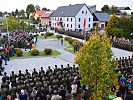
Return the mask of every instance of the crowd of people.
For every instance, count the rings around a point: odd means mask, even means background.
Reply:
[[[56,64],[54,70],[53,68],[52,70],[50,66],[46,71],[44,71],[42,66],[38,73],[35,68],[34,68],[31,74],[26,68],[26,70],[23,74],[21,71],[21,69],[18,74],[17,74],[12,71],[10,76],[9,77],[5,71],[3,78],[2,76],[2,81],[1,86],[0,95],[3,99],[4,100],[14,100],[15,98],[19,98],[19,100],[27,100],[27,98],[30,100],[68,100],[72,98],[78,99],[79,100],[76,94],[78,93],[81,87],[80,84],[80,78],[81,78],[78,71],[78,67],[74,67],[76,66],[74,64],[73,67],[70,67],[69,64],[65,67],[62,65],[61,64],[61,68],[58,68]],[[83,93],[81,97],[82,98],[85,100],[88,100],[89,98],[87,92],[85,88],[82,88]],[[11,98],[12,99],[7,99],[7,98]]]
[[[56,64],[54,69],[53,69],[50,67],[45,71],[42,66],[38,72],[35,67],[31,73],[26,69],[22,74],[21,70],[19,70],[19,74],[15,73],[12,71],[10,75],[6,75],[8,74],[5,72],[3,78],[2,76],[2,81],[1,86],[0,95],[3,99],[4,100],[15,100],[15,98],[18,98],[20,100],[66,100],[89,100],[90,97],[91,99],[91,91],[90,87],[85,87],[80,81],[82,78],[79,73],[78,71],[78,67],[75,67],[75,65],[71,66],[68,63],[68,65],[64,67],[62,64],[59,68]],[[133,56],[128,58],[127,57],[118,59],[116,59],[118,62],[118,69],[119,70],[115,71],[119,73],[118,80],[118,86],[116,86],[112,87],[112,92],[113,90],[115,96],[123,98],[123,100],[133,100]]]
[[[113,48],[114,47],[125,50],[132,51],[133,53],[133,40],[131,40],[123,38],[119,38],[113,37],[115,38],[110,38]]]
[[[117,96],[120,97],[120,95],[123,99],[124,100],[132,100],[133,98],[133,54],[131,58],[130,55],[127,59],[127,57],[122,57],[121,59],[121,56],[118,60],[118,58],[116,59],[118,62],[118,70],[117,71],[119,74],[118,78],[119,80],[118,89],[120,90],[117,92]]]
[[[25,49],[26,52],[26,49],[30,49],[31,51],[32,45],[32,44],[37,42],[37,36],[36,36],[32,33],[35,33],[35,31],[15,31],[10,33],[9,32],[9,36],[8,34],[4,35],[0,34],[0,74],[1,76],[2,74],[1,72],[5,70],[4,69],[2,66],[2,60],[4,60],[5,64],[6,65],[7,65],[7,61],[11,60],[10,59],[10,57],[14,56],[15,52],[15,48],[21,48]]]

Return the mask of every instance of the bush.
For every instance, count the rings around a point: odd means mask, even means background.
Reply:
[[[63,36],[61,35],[56,35],[56,37],[59,41],[60,38],[63,38]]]
[[[71,44],[74,46],[77,52],[83,45],[83,43],[79,41],[75,41]]]
[[[31,50],[31,54],[32,56],[36,56],[39,55],[39,50],[35,49],[33,50]]]
[[[48,32],[46,32],[45,35],[45,37],[48,37],[54,35],[54,33]]]
[[[70,37],[65,37],[64,40],[66,41],[68,41],[73,38]]]
[[[70,39],[69,38],[68,43],[71,44],[75,41],[79,42],[79,40],[74,39]]]
[[[23,55],[23,51],[19,48],[15,48],[15,55],[16,53],[17,57],[21,57]]]
[[[44,50],[44,54],[50,55],[52,53],[52,49],[47,48],[45,49]]]

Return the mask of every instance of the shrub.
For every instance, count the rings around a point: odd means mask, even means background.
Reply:
[[[78,40],[74,39],[70,39],[68,40],[69,44],[71,44],[75,41],[80,42]]]
[[[63,36],[61,35],[56,35],[56,37],[59,41],[60,38],[63,38]]]
[[[69,37],[65,37],[64,40],[67,41],[73,38]]]
[[[16,53],[17,57],[21,57],[23,55],[23,51],[19,48],[15,48],[15,55]]]
[[[54,35],[54,33],[48,32],[46,32],[45,35],[45,37],[48,37]]]
[[[52,49],[47,48],[45,49],[44,50],[44,54],[50,55],[52,53]]]
[[[31,50],[31,54],[32,56],[36,56],[39,55],[39,50],[35,49],[33,50]]]
[[[71,44],[74,46],[77,52],[83,45],[83,43],[79,41],[75,41]]]

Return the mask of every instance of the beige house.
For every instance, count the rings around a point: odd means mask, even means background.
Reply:
[[[51,25],[51,18],[50,20],[51,13],[52,15],[54,11],[46,11],[43,15],[42,13],[41,20],[41,24],[44,25],[48,26]]]

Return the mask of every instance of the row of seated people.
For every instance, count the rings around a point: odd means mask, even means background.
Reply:
[[[114,47],[125,50],[132,51],[133,51],[133,41],[131,40],[126,39],[122,38],[118,38],[114,37],[113,40],[111,37],[110,39],[113,47]]]

